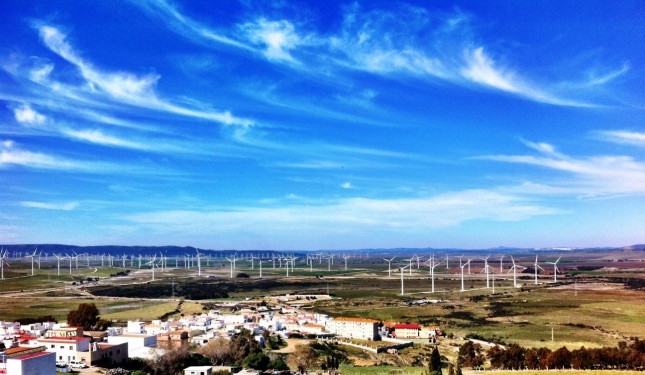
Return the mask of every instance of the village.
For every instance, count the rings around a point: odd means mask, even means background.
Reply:
[[[197,349],[216,339],[228,339],[243,331],[248,331],[263,349],[267,346],[266,337],[277,337],[281,340],[297,337],[304,343],[313,340],[338,343],[377,353],[383,352],[394,353],[417,342],[435,341],[442,333],[438,327],[425,327],[415,323],[381,322],[376,320],[350,317],[333,317],[309,311],[306,302],[331,298],[327,295],[283,295],[260,301],[228,301],[215,304],[217,309],[175,319],[144,321],[129,321],[125,324],[117,324],[102,331],[86,331],[81,327],[70,326],[65,323],[43,322],[22,325],[17,322],[0,322],[0,337],[4,346],[0,354],[0,374],[19,375],[52,374],[90,368],[114,368],[132,359],[153,360],[168,351],[180,348]],[[186,375],[209,375],[220,371],[243,374],[258,374],[262,372],[235,365],[221,366],[189,366],[182,371]]]

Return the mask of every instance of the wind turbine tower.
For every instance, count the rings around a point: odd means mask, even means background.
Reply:
[[[467,262],[462,265],[460,265],[461,271],[461,292],[463,292],[465,291],[464,284],[464,268],[470,264],[471,261],[470,258]]]
[[[509,271],[513,271],[513,279],[514,287],[518,288],[517,279],[517,274],[516,276],[517,269],[521,267],[523,268],[525,267],[516,264],[514,260],[513,256],[511,256],[512,263],[513,265]]]
[[[557,266],[557,263],[560,261],[561,257],[560,257],[554,262],[547,262],[545,263],[552,264],[553,264],[554,268],[553,272],[554,278],[554,283],[557,283],[557,273],[559,270]]]
[[[431,276],[431,293],[434,293],[435,291],[434,274],[434,268],[441,264],[441,262],[435,262],[434,254],[431,258],[430,258],[429,262],[431,262],[429,264]]]
[[[401,267],[400,270],[401,289],[401,295],[404,295],[404,272],[403,272],[405,268],[411,267],[411,265],[409,265],[407,266]]]
[[[0,269],[1,279],[4,280],[4,265],[7,264],[5,265],[9,266],[9,264],[6,259],[8,255],[8,253],[9,252],[5,251],[0,255]]]
[[[394,257],[390,259],[381,258],[385,261],[388,262],[388,278],[391,278],[391,262],[396,258]]]
[[[544,269],[540,266],[538,264],[538,255],[536,255],[535,264],[534,262],[535,278],[535,285],[538,285],[538,268],[544,271]]]

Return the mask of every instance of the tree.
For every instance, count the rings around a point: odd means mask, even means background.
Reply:
[[[223,365],[231,363],[231,351],[230,344],[229,340],[220,337],[210,341],[204,346],[200,348],[198,352],[206,357],[210,360],[213,365]]]
[[[268,367],[270,362],[270,358],[262,352],[254,353],[248,355],[243,361],[244,367],[246,367],[258,370],[266,370]]]
[[[441,361],[441,357],[439,352],[437,346],[435,346],[432,352],[429,365],[429,375],[442,375],[442,371],[441,368],[442,366]]]
[[[154,375],[175,375],[185,367],[185,363],[190,356],[189,351],[184,347],[166,351],[164,354],[156,356],[150,363],[150,367]]]
[[[296,368],[302,375],[310,368],[314,366],[316,362],[316,358],[315,353],[313,349],[310,345],[301,345],[296,348],[294,352],[289,355],[288,362],[290,366]]]
[[[466,367],[477,368],[483,365],[484,361],[484,357],[481,353],[481,345],[475,344],[471,341],[468,341],[459,347],[459,360],[460,364]]]
[[[232,363],[237,364],[242,364],[245,358],[251,354],[261,352],[262,350],[259,342],[254,338],[252,333],[248,330],[242,328],[241,332],[233,336],[230,341],[230,354]]]
[[[455,366],[455,375],[463,375],[462,370],[458,359],[457,362]]]
[[[72,310],[68,312],[67,318],[67,322],[69,326],[81,327],[85,330],[93,330],[99,321],[99,311],[94,303],[81,303],[76,310]]]
[[[279,356],[269,363],[268,368],[269,369],[280,371],[288,370],[289,368],[282,357],[280,356]]]

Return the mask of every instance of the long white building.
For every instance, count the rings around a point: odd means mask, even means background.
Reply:
[[[333,333],[340,337],[365,339],[370,340],[379,340],[380,338],[378,331],[378,321],[370,319],[354,318],[338,317],[327,321],[326,328],[330,333]]]

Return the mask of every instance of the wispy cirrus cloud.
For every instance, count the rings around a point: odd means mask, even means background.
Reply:
[[[69,173],[82,173],[99,175],[102,174],[121,174],[155,176],[155,175],[168,177],[172,174],[154,165],[118,164],[109,162],[97,161],[90,161],[52,154],[28,150],[17,146],[12,140],[4,140],[0,146],[0,168],[19,167],[49,171],[57,171]]]
[[[35,82],[45,86],[60,95],[64,95],[70,99],[76,100],[99,107],[104,106],[105,103],[96,102],[91,99],[107,98],[121,103],[146,109],[217,122],[226,125],[252,126],[254,121],[234,116],[230,111],[221,111],[197,109],[179,105],[160,97],[155,89],[161,76],[154,73],[140,75],[123,71],[113,72],[101,70],[92,63],[81,57],[79,53],[68,43],[66,34],[56,27],[37,23],[35,25],[44,44],[52,51],[77,68],[85,82],[84,86],[79,87],[54,81],[50,77],[54,68],[51,64],[39,63],[28,71],[27,76]],[[4,67],[9,72],[16,74],[20,67],[16,66]]]
[[[101,173],[109,171],[115,171],[118,167],[106,163],[82,161],[26,150],[17,147],[12,140],[4,140],[0,149],[0,167],[5,166],[13,165],[39,169],[66,171],[75,171],[93,173]]]
[[[217,31],[188,17],[164,0],[152,0],[140,4],[148,14],[158,17],[162,15],[169,16],[171,28],[192,40],[210,40],[258,53],[276,63],[287,63],[315,74],[322,72],[326,74],[339,69],[361,70],[395,79],[400,75],[414,76],[418,79],[446,81],[465,87],[483,87],[542,103],[561,106],[588,107],[597,105],[587,101],[580,94],[581,88],[591,89],[608,83],[630,70],[626,62],[621,68],[602,75],[591,75],[578,81],[565,77],[560,81],[548,81],[538,78],[531,79],[518,68],[503,66],[492,58],[485,43],[477,40],[472,27],[473,18],[461,12],[446,14],[435,13],[418,7],[402,6],[397,11],[377,9],[364,11],[357,5],[346,7],[341,27],[334,32],[321,34],[311,24],[299,23],[297,31],[294,22],[287,19],[259,17],[249,22],[240,23],[233,29],[221,29]],[[241,34],[234,29],[242,30]]]
[[[79,202],[73,201],[74,202],[51,203],[45,202],[27,201],[23,201],[19,203],[24,207],[35,208],[50,210],[54,210],[71,211],[79,207]]]
[[[567,188],[569,192],[589,196],[598,196],[620,194],[631,194],[638,195],[645,194],[645,162],[637,160],[629,156],[601,155],[585,157],[573,157],[560,152],[552,145],[547,143],[536,143],[524,141],[527,146],[538,152],[538,155],[489,155],[477,157],[477,159],[489,160],[517,164],[525,164],[565,173],[569,175],[566,180],[550,177],[551,185],[562,190]]]
[[[630,145],[641,147],[645,147],[645,132],[632,131],[624,130],[605,130],[601,131],[592,132],[592,136],[601,140],[614,143]]]
[[[27,104],[23,104],[13,109],[15,120],[22,124],[33,125],[41,125],[45,123],[46,117],[33,109]]]
[[[375,228],[389,236],[431,231],[441,228],[456,226],[472,220],[519,221],[538,216],[563,214],[561,210],[543,206],[521,197],[483,190],[464,190],[420,198],[383,199],[357,198],[305,202],[290,200],[284,205],[277,204],[272,207],[231,207],[200,210],[174,210],[143,212],[122,217],[124,221],[136,224],[148,231],[166,233],[170,229],[199,236],[205,233],[217,233],[225,238],[229,234],[243,229],[252,238],[271,238],[274,242],[292,238],[285,243],[292,245],[295,241],[304,244],[312,237],[318,238],[315,246],[325,247],[325,243],[319,239],[329,236],[346,240],[354,236],[373,235]],[[302,234],[305,238],[293,238],[294,231]],[[364,246],[378,246],[368,242]]]
[[[247,23],[239,26],[243,33],[247,35],[248,39],[253,43],[265,46],[262,53],[270,60],[281,60],[293,63],[297,62],[289,51],[298,47],[303,41],[296,32],[294,26],[287,20],[271,21],[261,18],[256,21]]]

